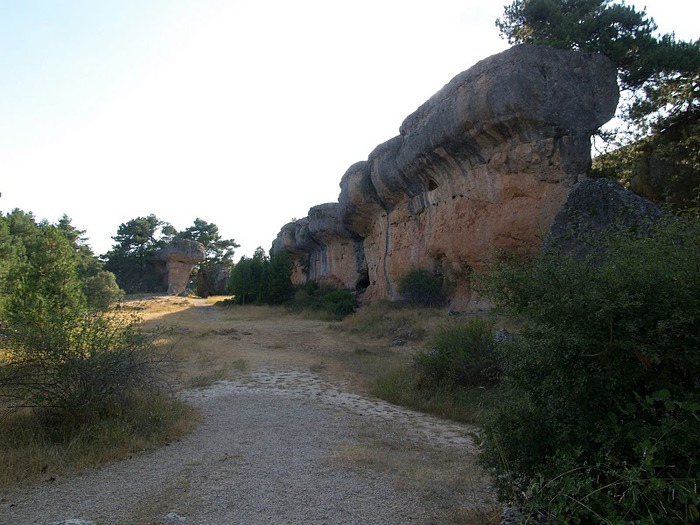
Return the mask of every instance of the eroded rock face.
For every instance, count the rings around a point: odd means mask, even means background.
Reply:
[[[196,265],[204,261],[206,255],[204,247],[201,243],[194,241],[183,239],[174,240],[160,252],[159,258],[165,261],[166,267],[167,293],[170,295],[179,295],[186,290],[192,271]]]
[[[311,208],[308,217],[284,227],[273,244],[273,251],[285,249],[295,261],[295,282],[315,281],[365,292],[364,299],[397,298],[396,280],[416,266],[443,275],[451,285],[453,306],[470,306],[469,274],[498,249],[524,253],[537,251],[553,219],[574,184],[585,176],[590,164],[590,135],[614,115],[618,99],[615,67],[605,57],[534,46],[519,46],[484,60],[457,76],[404,121],[398,136],[378,146],[365,161],[352,165],[341,179],[339,202]]]
[[[556,250],[579,256],[588,255],[591,243],[603,238],[605,234],[621,229],[635,228],[642,231],[662,216],[662,210],[658,205],[625,189],[616,181],[608,179],[581,180],[573,189],[564,204],[554,218],[545,241],[544,250]]]

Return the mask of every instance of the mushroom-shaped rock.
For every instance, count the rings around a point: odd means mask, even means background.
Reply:
[[[196,265],[204,261],[206,257],[206,253],[203,244],[196,241],[184,239],[175,239],[159,252],[160,258],[166,262],[167,293],[171,295],[181,295],[186,289],[192,271]]]
[[[518,46],[483,60],[457,76],[404,120],[397,136],[377,146],[364,161],[352,165],[341,179],[338,205],[327,204],[311,208],[308,217],[282,229],[274,247],[287,250],[295,262],[295,282],[334,283],[349,289],[364,290],[363,301],[394,299],[398,280],[413,268],[423,268],[445,277],[452,285],[452,308],[472,308],[470,278],[497,249],[526,255],[537,253],[556,213],[576,183],[586,178],[590,162],[590,138],[593,132],[613,116],[619,98],[616,69],[606,56],[535,46]]]

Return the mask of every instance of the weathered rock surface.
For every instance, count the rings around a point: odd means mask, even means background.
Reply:
[[[583,255],[587,253],[591,242],[616,229],[636,227],[643,228],[661,215],[662,211],[658,205],[627,190],[614,180],[608,179],[589,179],[580,182],[574,186],[566,201],[553,220],[544,245],[545,250],[558,250],[576,255]],[[580,242],[584,238],[589,242]]]
[[[523,253],[538,251],[553,219],[574,184],[584,178],[590,164],[590,135],[614,115],[618,99],[615,67],[602,55],[577,53],[534,46],[519,46],[484,60],[454,78],[403,122],[398,136],[378,146],[365,161],[352,165],[341,179],[339,202],[312,207],[308,217],[284,226],[271,249],[287,251],[295,262],[294,279],[297,283],[311,281],[362,291],[366,301],[382,298],[396,299],[396,280],[416,266],[442,275],[451,286],[453,306],[474,306],[469,287],[469,273],[498,248]]]
[[[206,255],[204,247],[201,243],[185,239],[175,239],[159,253],[159,258],[166,263],[167,294],[171,295],[179,295],[186,290],[192,271],[195,265],[204,261]]]

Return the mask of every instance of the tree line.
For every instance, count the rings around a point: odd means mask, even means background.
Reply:
[[[158,258],[158,253],[171,242],[176,239],[185,239],[201,243],[204,247],[206,256],[204,261],[198,265],[196,274],[193,278],[193,288],[201,295],[209,295],[215,293],[223,293],[224,289],[217,289],[217,275],[221,272],[228,272],[233,263],[234,250],[240,246],[234,240],[222,238],[217,225],[196,217],[192,225],[181,231],[177,231],[171,224],[161,220],[153,214],[143,217],[138,217],[120,225],[116,235],[112,238],[115,242],[111,250],[102,257],[105,262],[105,269],[114,273],[120,287],[128,293],[165,291],[162,263]]]

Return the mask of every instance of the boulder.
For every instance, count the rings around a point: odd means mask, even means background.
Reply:
[[[585,177],[590,165],[590,138],[593,132],[613,116],[618,100],[615,66],[604,56],[533,46],[518,46],[482,61],[457,76],[403,121],[399,135],[376,147],[366,160],[352,165],[341,178],[339,202],[311,208],[308,217],[284,226],[271,250],[286,250],[294,262],[294,280],[298,283],[310,281],[364,291],[365,301],[397,297],[397,280],[413,268],[424,268],[442,276],[450,288],[452,307],[476,307],[468,277],[498,248],[520,253],[537,253],[554,217],[574,185]]]
[[[167,293],[170,295],[179,295],[186,291],[190,277],[195,266],[205,260],[206,254],[204,247],[201,243],[195,241],[184,239],[175,239],[162,249],[159,255],[159,259],[165,261],[166,271]]]
[[[556,250],[582,257],[589,252],[591,244],[613,230],[633,228],[642,230],[661,216],[662,210],[658,205],[625,189],[618,182],[611,179],[588,179],[580,182],[574,186],[566,201],[553,220],[543,246],[544,251]]]

